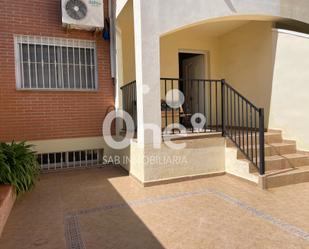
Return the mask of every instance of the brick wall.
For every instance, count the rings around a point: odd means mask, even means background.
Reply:
[[[95,36],[92,32],[72,30],[68,31],[62,28],[61,17],[61,0],[1,0],[0,33],[0,141],[21,140],[33,140],[80,137],[101,136],[101,131],[102,123],[106,110],[110,105],[114,105],[114,89],[112,80],[110,74],[110,65],[109,42],[103,40],[100,32]],[[95,40],[97,45],[98,72],[99,88],[98,92],[48,91],[24,91],[16,90],[15,71],[14,44],[13,34],[36,35]],[[108,1],[104,0],[105,16],[108,14]]]

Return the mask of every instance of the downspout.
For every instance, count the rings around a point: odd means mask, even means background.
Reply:
[[[113,108],[116,112],[119,110],[119,85],[117,73],[117,66],[116,49],[117,51],[116,42],[116,1],[114,0],[109,0],[108,4],[109,8],[110,33],[110,60],[111,76],[113,80],[114,92],[114,100],[115,104]],[[116,125],[115,123],[116,132],[115,136],[119,136],[122,125],[122,123],[120,119],[116,119]]]
[[[116,1],[110,0],[109,1],[108,5],[109,7],[109,11],[110,29],[110,53],[111,71],[111,76],[114,80],[115,83],[116,73],[116,56],[115,31],[115,9],[114,2]]]

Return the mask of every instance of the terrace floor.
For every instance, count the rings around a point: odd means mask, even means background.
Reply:
[[[23,196],[16,203],[0,240],[0,249],[30,249],[34,248],[53,249],[60,249],[64,248],[73,249],[103,249],[107,248],[120,249],[130,249],[183,248],[187,249],[222,248],[309,248],[309,183],[300,184],[273,189],[267,191],[261,190],[255,186],[227,175],[209,178],[143,188],[120,168],[104,168],[55,173],[43,174],[39,183],[33,191]]]

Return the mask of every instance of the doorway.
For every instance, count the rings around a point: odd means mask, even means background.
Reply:
[[[205,61],[206,54],[197,53],[181,52],[179,54],[179,77],[182,79],[205,79],[206,74],[206,70]]]
[[[199,112],[199,106],[203,103],[200,103],[204,94],[199,88],[199,84],[198,79],[206,79],[208,76],[208,53],[188,52],[179,52],[179,78],[182,79],[179,83],[179,90],[184,94],[185,100],[183,107],[183,112],[193,114]],[[201,95],[201,98],[198,96]]]

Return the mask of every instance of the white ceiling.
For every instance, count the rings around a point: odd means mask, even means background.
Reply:
[[[247,16],[249,17],[240,16],[242,17],[233,17],[234,19],[217,20],[207,21],[203,23],[188,27],[181,30],[177,31],[167,34],[167,36],[173,34],[179,34],[189,36],[193,38],[199,39],[210,37],[218,37],[230,32],[252,21],[274,21],[278,20],[278,18],[272,17],[253,17]]]
[[[196,37],[215,37],[223,35],[244,25],[250,22],[251,21],[238,20],[236,21],[228,21],[212,22],[199,25],[192,27],[179,31],[177,32],[183,32],[189,35]]]

